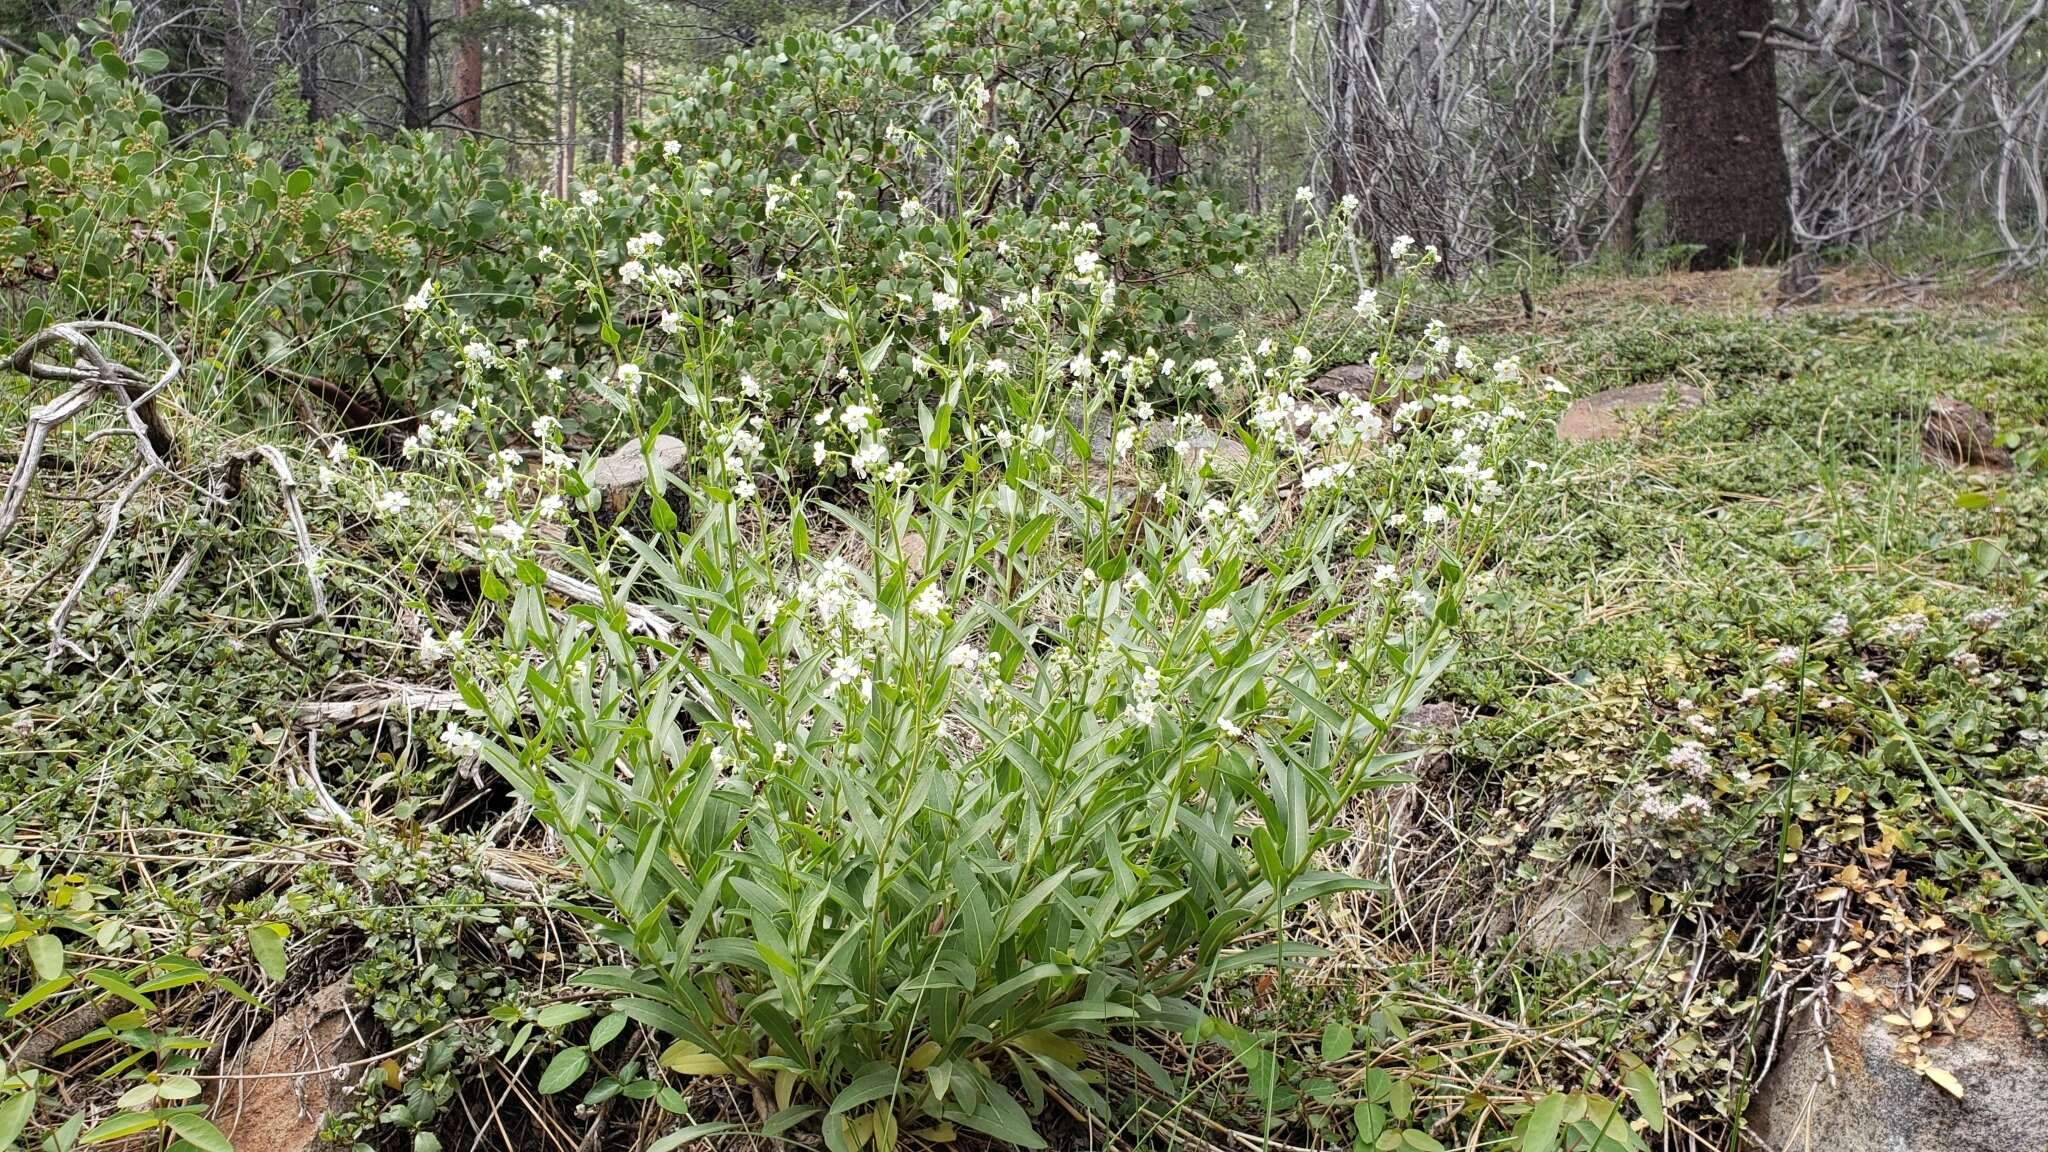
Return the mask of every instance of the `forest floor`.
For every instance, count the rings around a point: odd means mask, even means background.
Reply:
[[[2048,984],[2047,933],[2024,897],[2048,882],[2048,611],[2048,311],[2014,290],[1900,286],[1877,274],[1831,274],[1825,304],[1773,311],[1766,271],[1566,281],[1533,291],[1533,316],[1511,290],[1445,303],[1443,315],[1460,338],[1562,379],[1579,395],[1641,383],[1697,388],[1701,403],[1650,410],[1613,439],[1545,447],[1552,484],[1480,578],[1460,659],[1438,688],[1448,754],[1358,812],[1356,841],[1338,851],[1383,886],[1315,914],[1329,956],[1301,971],[1217,989],[1217,999],[1271,1054],[1261,1062],[1179,1053],[1143,1093],[1187,1104],[1135,1115],[1122,1143],[1175,1143],[1158,1132],[1264,1132],[1293,1146],[1350,1147],[1405,1128],[1446,1146],[1506,1124],[1544,1086],[1640,1093],[1628,1056],[1648,1062],[1679,1146],[1722,1146],[1786,1029],[1816,1014],[1815,989],[1856,994],[1885,967],[1916,957],[1911,996],[1944,1010],[1967,982],[2028,1001]],[[327,635],[299,667],[270,660],[249,624],[275,615],[237,584],[175,625],[121,623],[169,552],[117,553],[111,581],[80,621],[134,647],[111,673],[43,671],[39,613],[20,610],[49,581],[41,560],[16,555],[0,575],[0,795],[0,879],[109,942],[133,933],[256,987],[270,967],[264,922],[320,926],[274,994],[291,1001],[342,978],[386,1020],[446,1021],[510,993],[544,1000],[584,946],[556,910],[491,882],[506,860],[464,846],[504,814],[505,799],[418,770],[388,734],[346,733],[319,753],[337,787],[383,787],[396,834],[365,846],[305,817],[280,716],[323,693],[337,668],[379,661]],[[414,1098],[385,1101],[400,1128],[439,1111],[545,1110],[517,1082],[536,1068],[423,1047],[404,1059]],[[1951,469],[1922,455],[1923,424],[1937,395],[1986,411],[2013,449],[2008,470]],[[238,998],[170,986],[162,1023],[234,1050],[267,1016]],[[562,1122],[519,1121],[536,1146],[576,1144]],[[544,879],[562,869],[534,857],[511,862]]]

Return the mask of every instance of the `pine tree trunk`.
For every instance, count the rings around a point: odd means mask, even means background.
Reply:
[[[456,20],[463,22],[458,35],[453,71],[454,98],[456,102],[453,110],[455,118],[465,131],[473,133],[480,132],[483,125],[482,115],[483,63],[481,32],[472,23],[481,11],[481,0],[456,0],[454,11]]]
[[[624,15],[622,12],[615,29],[614,52],[614,66],[610,125],[609,158],[614,166],[623,165],[625,156],[627,31]]]
[[[320,44],[318,0],[286,0],[279,7],[280,36],[287,63],[295,70],[299,97],[305,108],[307,122],[316,122],[321,118],[319,55]]]
[[[224,35],[222,64],[225,90],[226,115],[232,127],[241,128],[249,125],[254,111],[254,63],[245,8],[241,0],[227,0],[223,7]]]
[[[558,9],[554,43],[555,92],[556,97],[555,118],[558,144],[556,160],[556,195],[565,200],[569,192],[569,181],[573,163],[573,119],[570,83],[566,52],[568,30],[566,14]]]
[[[1691,265],[1696,269],[1724,268],[1741,261],[1768,261],[1783,255],[1790,245],[1789,174],[1779,122],[1773,52],[1763,37],[1771,18],[1771,0],[1664,0],[1658,15],[1659,82],[1665,157],[1665,204],[1673,240],[1699,247]]]
[[[403,68],[403,123],[407,129],[422,129],[430,126],[432,112],[430,83],[432,26],[431,17],[431,0],[407,0]]]
[[[1606,204],[1609,220],[1605,244],[1612,253],[1625,257],[1635,250],[1639,204],[1635,150],[1636,125],[1635,94],[1637,64],[1634,31],[1638,12],[1635,0],[1615,0],[1610,27],[1610,52],[1606,72]]]

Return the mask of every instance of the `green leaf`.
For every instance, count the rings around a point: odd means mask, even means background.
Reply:
[[[0,1012],[0,1018],[11,1018],[21,1015],[51,996],[69,987],[73,981],[71,976],[62,976],[38,984],[10,1005],[4,1012]]]
[[[894,1094],[903,1083],[895,1066],[883,1064],[871,1067],[839,1092],[833,1099],[828,1115],[839,1115],[854,1107]]]
[[[1550,1152],[1555,1146],[1558,1133],[1569,1097],[1562,1093],[1553,1093],[1540,1100],[1529,1115],[1523,1134],[1520,1152]]]
[[[1655,1070],[1636,1059],[1623,1070],[1621,1078],[1623,1086],[1651,1131],[1661,1133],[1665,1127],[1664,1104]]]
[[[553,1094],[562,1091],[577,1081],[585,1072],[589,1063],[588,1049],[573,1046],[557,1053],[539,1080],[539,1091],[543,1094]]]
[[[707,1137],[735,1130],[736,1125],[728,1122],[708,1122],[688,1126],[665,1135],[647,1147],[646,1152],[668,1152]]]
[[[556,1029],[589,1017],[593,1014],[591,1009],[579,1003],[555,1003],[542,1008],[535,1018],[536,1024],[545,1029]]]
[[[203,1116],[196,1113],[179,1111],[165,1114],[164,1121],[178,1136],[202,1152],[235,1152],[231,1143],[217,1127]]]
[[[32,1089],[18,1092],[0,1103],[0,1150],[12,1149],[32,1117],[38,1097],[37,1092]]]
[[[282,941],[284,932],[289,930],[283,924],[265,924],[253,925],[246,934],[250,948],[267,978],[274,983],[283,983],[287,976],[287,955]]]
[[[1355,1034],[1349,1025],[1341,1021],[1332,1020],[1325,1026],[1321,1039],[1321,1057],[1327,1064],[1342,1060],[1352,1052],[1355,1042]]]
[[[299,197],[307,194],[311,191],[313,184],[313,176],[310,170],[305,168],[293,170],[285,179],[285,192],[292,197]]]
[[[65,950],[60,940],[52,934],[44,933],[29,938],[25,944],[32,966],[40,981],[54,980],[63,974],[65,963]]]
[[[1420,1129],[1405,1129],[1401,1134],[1403,1146],[1416,1152],[1445,1152],[1444,1145]]]
[[[83,1136],[80,1142],[84,1144],[106,1143],[158,1128],[162,1122],[156,1114],[148,1112],[117,1115],[97,1125]]]

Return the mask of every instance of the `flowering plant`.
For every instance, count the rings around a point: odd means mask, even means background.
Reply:
[[[1308,951],[1287,933],[1292,909],[1372,881],[1321,864],[1354,797],[1402,779],[1393,732],[1453,657],[1466,574],[1516,493],[1519,373],[1463,377],[1447,339],[1399,348],[1389,316],[1354,314],[1380,336],[1379,365],[1420,364],[1440,390],[1402,403],[1382,393],[1330,401],[1305,390],[1315,355],[1266,344],[1184,364],[1157,349],[1129,350],[1104,337],[1114,282],[1085,256],[1060,286],[1007,301],[1000,331],[967,319],[943,335],[894,328],[870,346],[850,315],[823,312],[858,366],[897,348],[929,382],[914,438],[882,423],[872,383],[854,373],[809,418],[813,463],[845,472],[854,500],[768,481],[758,444],[763,390],[709,387],[721,326],[678,324],[685,431],[703,446],[667,487],[681,507],[644,537],[620,530],[617,553],[574,557],[607,592],[601,608],[553,611],[539,568],[508,552],[491,560],[509,587],[505,649],[461,681],[489,734],[451,737],[507,777],[609,906],[590,912],[623,959],[582,976],[666,1042],[660,1065],[674,1075],[736,1078],[757,1092],[774,1130],[818,1123],[830,1147],[893,1146],[900,1131],[969,1128],[1024,1146],[1042,1146],[1033,1116],[1048,1086],[1107,1115],[1102,1068],[1134,1025],[1233,1039],[1199,1007],[1211,982],[1251,967],[1286,967]],[[1192,375],[1233,416],[1164,418],[1146,397],[1156,376]],[[675,623],[666,637],[636,626],[627,603]]]

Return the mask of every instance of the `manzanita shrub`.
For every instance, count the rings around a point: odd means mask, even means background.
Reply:
[[[0,57],[0,216],[0,283],[22,311],[21,331],[84,315],[112,316],[178,341],[192,367],[185,386],[238,390],[269,368],[293,373],[269,380],[270,394],[311,386],[358,422],[380,416],[388,405],[425,407],[455,387],[449,348],[418,342],[397,304],[423,278],[437,277],[451,308],[499,326],[520,322],[540,338],[551,332],[545,310],[534,308],[542,264],[531,256],[531,235],[556,229],[558,205],[507,175],[503,150],[421,133],[380,140],[350,122],[322,125],[294,144],[239,133],[175,143],[161,108],[138,80],[162,65],[160,52],[126,60],[118,47],[131,15],[125,2],[100,21],[85,22],[91,42],[44,40],[37,54]]]
[[[677,273],[702,282],[708,300],[734,328],[725,371],[748,371],[784,404],[847,372],[850,350],[817,300],[860,312],[853,333],[870,349],[888,332],[940,335],[1004,297],[1056,289],[1074,272],[1074,257],[1087,252],[1122,290],[1101,320],[1103,338],[1135,348],[1190,342],[1192,319],[1168,289],[1175,281],[1241,269],[1262,240],[1255,222],[1221,207],[1183,170],[1236,121],[1244,98],[1230,71],[1242,58],[1242,35],[1197,35],[1180,0],[949,0],[909,36],[890,26],[791,34],[779,44],[739,54],[693,80],[650,119],[630,173],[588,201],[616,264],[631,262],[627,239],[645,230],[690,241]],[[886,410],[902,414],[926,393],[907,345],[898,342],[868,376]],[[613,311],[658,318],[662,306],[624,307],[613,293]],[[658,298],[663,285],[650,275],[639,286]]]
[[[1196,35],[1181,0],[954,0],[917,25],[799,33],[694,78],[647,126],[626,170],[594,168],[568,204],[510,176],[503,148],[418,132],[381,139],[359,124],[328,122],[268,139],[236,132],[176,146],[161,108],[139,80],[161,61],[122,55],[128,8],[19,60],[0,60],[0,216],[0,280],[25,306],[24,328],[81,314],[106,314],[177,337],[193,367],[191,383],[253,397],[311,388],[357,425],[474,394],[470,358],[423,332],[404,302],[429,283],[441,311],[490,345],[494,362],[522,359],[558,370],[548,387],[500,394],[506,409],[559,417],[576,432],[613,409],[583,407],[589,380],[632,358],[664,380],[677,375],[665,339],[680,323],[723,325],[726,350],[707,362],[722,373],[749,372],[771,392],[768,416],[782,419],[850,371],[844,326],[819,305],[846,310],[874,363],[864,372],[887,420],[908,420],[929,389],[905,343],[881,349],[883,332],[944,334],[1003,296],[1057,290],[1085,251],[1121,286],[1102,322],[1104,334],[1137,348],[1198,338],[1171,287],[1189,277],[1230,273],[1259,248],[1260,230],[1200,190],[1188,169],[1241,110],[1240,37]],[[703,306],[687,314],[672,306],[678,289]]]

